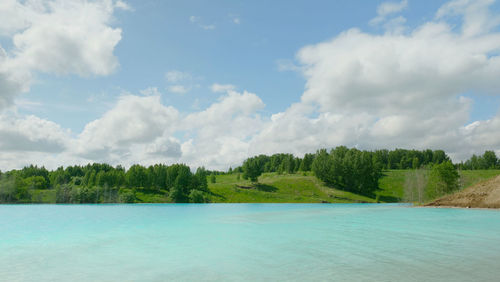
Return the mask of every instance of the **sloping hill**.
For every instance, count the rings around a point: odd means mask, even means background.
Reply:
[[[221,175],[217,175],[216,183],[209,183],[209,188],[212,194],[211,202],[216,203],[323,203],[375,203],[376,199],[332,188],[326,186],[309,172],[307,175],[299,174],[289,174],[279,175],[275,173],[264,173],[259,179],[259,185],[252,185],[248,180],[238,179],[237,174]]]
[[[442,197],[426,205],[427,206],[448,206],[459,207],[482,208],[500,208],[500,175],[488,180],[477,184],[456,193]]]

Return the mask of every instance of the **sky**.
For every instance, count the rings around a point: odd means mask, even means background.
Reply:
[[[0,6],[0,170],[16,169],[32,163],[50,168],[97,162],[128,166],[133,164],[184,163],[194,167],[223,170],[240,165],[245,158],[259,154],[292,153],[298,156],[324,148],[342,145],[366,150],[403,148],[416,149],[443,149],[457,162],[491,149],[500,155],[500,4],[493,0],[411,1],[226,1],[24,0],[1,0]]]

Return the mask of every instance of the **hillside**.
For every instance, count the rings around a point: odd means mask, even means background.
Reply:
[[[211,202],[218,203],[320,203],[324,202],[333,203],[360,203],[365,202],[372,203],[377,201],[373,198],[364,196],[327,187],[320,181],[310,173],[305,174],[291,174],[279,175],[275,173],[266,173],[259,177],[259,185],[252,185],[248,180],[238,179],[238,174],[222,175],[218,175],[216,179],[216,183],[209,183],[209,188],[211,192]]]
[[[387,203],[402,202],[406,200],[404,187],[406,179],[413,170],[388,170],[383,172],[383,176],[379,182],[379,189],[372,195],[360,195],[326,186],[314,176],[312,172],[289,174],[265,173],[259,177],[259,185],[252,185],[249,180],[244,180],[236,173],[231,174],[217,175],[215,183],[210,183],[211,176],[207,176],[209,192],[205,193],[206,201],[213,203],[378,203]],[[171,203],[168,190],[137,189],[122,187],[111,190],[99,190],[101,203]],[[461,187],[468,187],[500,175],[500,170],[465,170],[460,172]],[[23,203],[56,203],[57,189],[34,189],[29,191],[31,200]],[[80,186],[74,186],[72,193],[79,197],[93,191]],[[82,201],[77,198],[70,203],[96,203],[96,201]],[[114,197],[102,198],[110,191],[115,191]],[[427,199],[436,199],[431,194]]]
[[[260,185],[253,187],[250,182],[241,178],[239,180],[237,174],[221,175],[217,175],[216,179],[216,183],[209,183],[209,188],[211,192],[211,202],[218,203],[319,203],[323,202],[334,203],[391,203],[404,201],[404,187],[407,174],[410,170],[389,170],[383,172],[384,176],[379,180],[379,190],[373,195],[365,196],[332,188],[325,185],[310,172],[303,174],[299,173],[295,174],[287,174],[265,173],[259,177],[259,181]],[[461,171],[460,174],[463,187],[468,187],[477,183],[494,177],[500,174],[499,170],[472,170],[470,171]]]
[[[481,208],[500,208],[500,175],[491,179],[481,182],[463,190],[453,194],[442,197],[426,205],[427,206],[447,206],[458,207]]]

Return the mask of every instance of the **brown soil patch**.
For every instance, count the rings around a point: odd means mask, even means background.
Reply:
[[[441,206],[473,208],[500,208],[500,176],[496,176],[495,178],[479,183],[456,193],[443,197],[425,205],[428,206]]]

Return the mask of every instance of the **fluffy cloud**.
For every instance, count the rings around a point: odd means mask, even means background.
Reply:
[[[188,92],[189,90],[189,88],[183,85],[172,85],[167,87],[168,91],[173,93],[180,94],[184,94]]]
[[[462,17],[462,32],[464,36],[472,36],[489,33],[489,32],[500,24],[500,16],[496,14],[492,14],[488,8],[496,1],[494,0],[455,0],[447,3],[440,8],[436,14],[436,19],[444,19],[455,16],[459,16]]]
[[[378,6],[377,11],[377,16],[370,21],[370,24],[375,25],[385,21],[387,16],[391,15],[392,14],[400,12],[405,9],[408,5],[408,1],[407,0],[403,0],[400,2],[384,2]]]
[[[194,83],[198,78],[192,76],[189,72],[185,72],[176,70],[171,70],[173,71],[169,71],[164,75],[168,83],[167,90],[172,93],[180,94],[184,94],[190,91],[194,87],[199,87]]]
[[[169,71],[165,74],[165,78],[166,78],[168,82],[175,83],[177,83],[183,81],[190,80],[192,79],[192,75],[189,73],[176,70],[171,70],[173,71]]]
[[[91,161],[101,161],[128,166],[133,163],[183,162],[193,166],[205,166],[211,169],[223,169],[240,164],[248,156],[264,153],[290,152],[299,155],[324,147],[343,145],[368,149],[401,147],[445,149],[457,161],[488,149],[493,149],[500,153],[500,112],[490,119],[468,123],[474,98],[464,98],[462,93],[478,95],[498,95],[500,87],[500,33],[495,29],[500,22],[489,10],[490,0],[473,1],[459,0],[444,5],[432,20],[405,32],[386,32],[382,34],[370,34],[357,29],[347,30],[329,40],[305,47],[298,51],[296,70],[302,72],[306,80],[305,90],[300,100],[284,111],[267,117],[259,115],[265,104],[256,94],[245,91],[237,92],[233,85],[213,84],[210,89],[223,95],[207,108],[187,114],[179,113],[174,107],[162,105],[158,88],[151,88],[141,91],[142,96],[128,95],[121,96],[114,106],[100,118],[88,123],[79,135],[72,137],[55,124],[34,117],[20,118],[6,118],[0,121],[0,149],[3,157],[0,165],[7,168],[19,165],[18,155],[35,147],[44,152],[33,152],[32,159],[43,164],[80,163]],[[27,72],[4,70],[13,61],[6,55],[0,54],[0,60],[8,63],[0,64],[0,87],[3,93],[15,93],[24,87],[22,78]],[[194,78],[188,73],[172,70],[165,75],[169,87],[184,86]],[[379,8],[378,15],[385,19],[406,7],[406,0],[396,5]],[[23,26],[13,18],[2,32],[19,33],[14,26]],[[3,94],[0,103],[8,104],[14,94]],[[457,16],[460,24],[456,27],[449,19],[455,22]],[[73,72],[79,73],[78,68],[68,67]]]
[[[330,110],[334,108],[344,111],[365,111],[375,114],[392,114],[424,111],[437,102],[444,104],[448,103],[450,98],[471,89],[482,91],[492,90],[498,86],[498,80],[491,79],[500,73],[499,57],[487,55],[500,49],[500,34],[492,34],[468,39],[452,32],[450,27],[443,23],[429,23],[417,29],[408,36],[378,35],[370,35],[354,29],[340,35],[331,41],[302,49],[297,57],[306,66],[304,73],[308,79],[305,92],[302,98],[303,102],[314,102],[321,105],[322,110]]]
[[[62,165],[70,165],[80,161],[73,156],[66,157],[66,152],[69,148],[71,139],[69,130],[64,130],[56,123],[33,116],[28,116],[22,117],[13,112],[8,111],[0,115],[0,167],[2,170],[7,169],[20,168],[27,165],[32,164],[44,165],[53,168]]]
[[[67,143],[69,139],[69,132],[64,131],[60,126],[53,122],[41,119],[35,116],[19,117],[15,115],[0,115],[0,151],[19,152],[32,151],[53,153],[62,152],[66,149]]]
[[[113,11],[113,7],[110,2],[64,1],[48,2],[43,10],[35,14],[28,28],[14,35],[13,40],[15,48],[15,63],[31,69],[62,74],[75,73],[79,75],[86,76],[91,74],[106,75],[112,72],[118,65],[117,59],[113,54],[114,48],[121,39],[121,29],[109,27]]]
[[[498,95],[500,71],[500,58],[497,54],[500,49],[500,32],[483,32],[498,24],[496,17],[481,17],[476,15],[487,15],[491,1],[452,1],[439,10],[435,21],[426,23],[405,34],[386,33],[381,35],[369,34],[356,29],[345,31],[331,40],[302,48],[296,56],[307,82],[300,103],[293,105],[285,112],[273,115],[272,119],[252,141],[252,153],[264,152],[271,153],[285,151],[300,154],[322,147],[342,145],[355,146],[368,149],[403,147],[426,148],[444,148],[459,160],[469,155],[461,152],[479,151],[500,146],[496,133],[496,118],[466,127],[472,101],[459,95],[468,91],[484,95]],[[462,16],[463,22],[458,32],[443,19],[453,15]],[[404,0],[399,6],[384,10],[383,16],[406,7]],[[482,143],[475,136],[481,136]],[[477,25],[485,28],[474,29]]]
[[[228,84],[221,84],[215,83],[210,87],[211,91],[216,93],[223,92],[234,91],[236,87],[234,85]]]
[[[160,96],[151,96],[143,97],[131,95],[127,95],[120,98],[116,105],[99,119],[93,121],[87,124],[77,140],[76,153],[82,156],[90,159],[94,159],[98,157],[103,159],[112,158],[116,155],[130,155],[132,151],[139,150],[133,145],[142,145],[146,147],[155,140],[166,134],[172,133],[178,121],[178,114],[177,110],[171,107],[163,106],[160,101]],[[164,148],[155,149],[150,146],[146,151],[153,152],[157,150],[169,151]],[[141,153],[147,149],[140,149]]]
[[[214,168],[221,169],[231,164],[234,165],[240,163],[248,154],[249,139],[262,129],[263,122],[257,112],[264,107],[264,103],[257,95],[247,92],[239,93],[232,90],[227,90],[227,94],[219,98],[219,101],[213,104],[203,111],[193,113],[187,116],[182,123],[182,127],[191,133],[191,138],[183,144],[182,149],[183,155],[182,160],[193,165],[203,165]]]
[[[121,1],[115,3],[111,0],[91,1],[78,0],[68,1],[59,0],[47,1],[23,1],[5,0],[0,5],[0,35],[6,36],[12,40],[12,48],[6,52],[0,47],[0,96],[0,109],[4,108],[11,103],[14,96],[29,89],[31,75],[32,71],[39,71],[58,74],[75,74],[83,76],[96,75],[108,75],[118,67],[118,61],[113,52],[116,45],[121,39],[121,29],[112,27],[113,13],[116,8],[123,9],[131,8]]]

